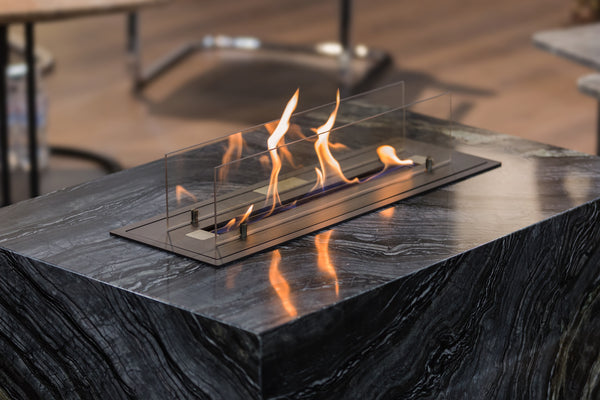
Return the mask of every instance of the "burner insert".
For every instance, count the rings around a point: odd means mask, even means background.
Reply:
[[[339,93],[336,102],[293,115],[299,97],[297,91],[288,103],[280,119],[237,133],[216,141],[167,154],[165,158],[166,180],[166,213],[116,230],[110,233],[215,265],[221,265],[390,204],[403,199],[499,166],[498,162],[431,145],[426,140],[427,135],[441,134],[423,131],[419,122],[424,117],[438,117],[450,114],[450,95],[444,94],[403,106],[403,84],[400,83],[339,101]],[[388,105],[391,97],[396,99],[391,106],[380,106],[382,96]]]

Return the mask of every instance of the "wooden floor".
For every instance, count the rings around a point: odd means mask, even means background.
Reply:
[[[334,70],[299,64],[269,56],[209,52],[196,55],[173,69],[151,85],[139,97],[132,94],[125,47],[125,19],[122,14],[39,24],[37,30],[37,41],[53,53],[57,62],[55,71],[43,78],[43,84],[50,101],[48,139],[51,144],[81,147],[110,155],[129,167],[160,158],[167,152],[278,117],[286,98],[299,86],[306,105],[332,101],[338,83]],[[406,81],[409,97],[415,99],[446,90],[452,90],[454,117],[463,123],[590,153],[595,149],[596,102],[577,91],[575,79],[591,71],[532,47],[531,36],[535,31],[568,25],[571,2],[562,0],[508,0],[496,2],[469,0],[443,2],[432,0],[355,0],[354,41],[387,50],[393,57],[395,64],[370,85],[377,86],[400,80]],[[256,0],[243,2],[178,0],[166,6],[141,12],[144,61],[148,63],[187,41],[200,39],[205,33],[251,34],[270,41],[292,43],[312,43],[337,38],[337,1]]]

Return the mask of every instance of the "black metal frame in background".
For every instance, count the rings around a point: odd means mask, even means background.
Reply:
[[[39,195],[40,189],[37,134],[37,104],[36,73],[34,49],[35,48],[34,39],[34,24],[28,21],[25,25],[25,60],[27,68],[27,90],[26,94],[27,102],[28,126],[28,142],[30,165],[30,196],[35,197]]]
[[[8,110],[6,76],[5,72],[8,64],[8,27],[5,25],[0,25],[0,70],[4,75],[0,80],[0,162],[2,178],[2,203],[4,206],[11,204],[10,186],[11,188],[10,173],[8,158]]]
[[[34,24],[28,21],[25,25],[25,60],[27,68],[27,89],[26,93],[27,101],[28,129],[29,156],[30,162],[29,184],[31,197],[39,196],[39,174],[37,152],[37,123],[35,70],[34,41]],[[9,61],[8,25],[0,25],[0,71],[3,75],[0,80],[0,153],[2,173],[2,206],[10,205],[12,201],[10,168],[8,159],[9,149],[9,120],[7,78],[6,73]]]
[[[40,193],[40,179],[38,153],[38,141],[37,132],[38,128],[37,105],[35,40],[34,24],[30,22],[24,23],[25,39],[24,57],[26,65],[26,91],[28,134],[28,149],[30,165],[29,178],[29,189],[30,197],[37,197]],[[5,72],[4,79],[0,79],[0,162],[1,174],[2,206],[10,205],[12,201],[10,168],[9,161],[9,121],[7,77]],[[118,162],[110,158],[84,150],[65,147],[51,147],[49,152],[53,155],[79,158],[97,163],[103,169],[108,173],[120,171],[122,167]],[[9,51],[8,26],[0,23],[0,71],[5,71],[9,64]]]
[[[198,51],[223,49],[227,50],[253,52],[263,50],[329,58],[337,57],[339,62],[339,74],[341,90],[346,95],[362,91],[367,83],[382,70],[391,64],[391,57],[387,52],[365,47],[365,54],[358,54],[356,47],[352,45],[352,32],[353,0],[339,0],[338,29],[339,38],[338,42],[341,46],[341,54],[331,54],[318,50],[315,45],[300,45],[265,42],[254,37],[237,37],[221,35],[206,35],[200,40],[186,43],[164,57],[146,67],[142,66],[140,35],[140,26],[137,12],[131,12],[127,18],[127,51],[129,52],[134,82],[134,91],[140,91],[172,67]],[[366,71],[358,77],[351,77],[351,62],[358,57],[370,63]],[[245,45],[249,40],[253,40],[257,47]]]

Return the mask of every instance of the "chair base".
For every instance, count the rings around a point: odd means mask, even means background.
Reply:
[[[391,63],[391,58],[388,53],[361,45],[354,46],[351,51],[345,50],[340,43],[332,42],[321,43],[314,45],[288,45],[266,42],[253,37],[233,37],[222,35],[207,35],[200,41],[186,43],[147,68],[143,68],[137,51],[132,51],[132,58],[131,62],[134,76],[134,91],[140,91],[168,70],[197,52],[212,50],[227,50],[253,52],[273,52],[279,54],[299,55],[307,60],[316,57],[320,58],[337,59],[339,70],[340,86],[347,90],[352,90],[359,87],[382,71],[387,66]],[[354,74],[352,67],[357,62],[365,62],[368,66],[359,74]]]

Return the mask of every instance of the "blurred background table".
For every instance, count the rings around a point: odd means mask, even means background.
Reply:
[[[25,30],[25,58],[27,66],[27,84],[26,97],[28,120],[28,144],[30,161],[29,180],[30,196],[37,196],[40,192],[39,172],[37,154],[36,82],[34,49],[35,45],[34,24],[37,22],[99,14],[119,12],[131,12],[144,7],[164,2],[164,0],[63,0],[49,1],[22,0],[4,1],[0,10],[0,71],[6,71],[9,60],[8,26],[12,24],[24,24]],[[7,89],[5,80],[0,80],[0,152],[2,175],[2,205],[9,205],[12,201],[10,167],[8,161],[9,134],[8,129]]]
[[[539,48],[585,66],[598,70],[600,70],[600,23],[586,25],[538,32],[533,37],[533,43]],[[598,109],[597,118],[597,135],[596,154],[600,154],[600,92],[597,90],[600,79],[600,74],[592,74],[578,79],[578,87],[581,92],[597,99],[597,105]]]

